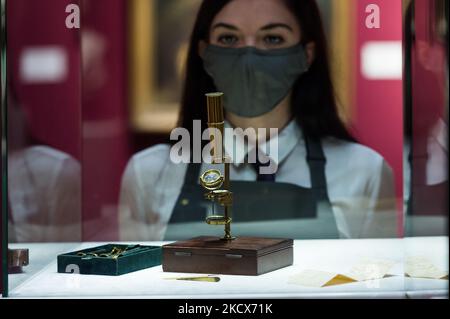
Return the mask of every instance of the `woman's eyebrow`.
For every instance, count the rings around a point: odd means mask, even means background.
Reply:
[[[266,25],[259,30],[264,31],[265,31],[280,27],[283,28],[287,29],[292,32],[293,32],[293,28],[290,26],[286,24],[282,23],[271,23]]]
[[[215,24],[212,28],[213,30],[220,27],[226,28],[232,30],[237,30],[235,31],[240,30],[235,26],[230,24],[224,23],[219,23]]]

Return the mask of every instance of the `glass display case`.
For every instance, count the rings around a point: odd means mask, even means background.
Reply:
[[[8,219],[6,214],[4,214],[6,206],[5,203],[7,184],[6,153],[7,142],[6,139],[6,22],[5,1],[1,0],[0,24],[1,50],[0,54],[1,56],[0,65],[1,77],[0,81],[1,87],[1,134],[2,148],[1,159],[2,181],[2,188],[1,192],[2,198],[2,204],[1,209],[2,215],[0,219],[1,238],[0,253],[2,260],[0,268],[1,279],[0,290],[2,293],[7,295],[8,287],[7,258],[7,245],[8,241],[7,234],[7,221]]]
[[[285,1],[290,5],[271,11],[270,19],[287,17],[285,23],[263,25],[251,31],[239,13],[244,1],[222,1],[215,7],[199,0],[1,0],[2,177],[1,256],[2,296],[9,298],[114,298],[119,297],[154,298],[448,298],[448,0],[355,0]],[[289,114],[263,150],[259,132],[255,149],[251,149],[251,138],[232,129],[261,126],[265,116],[236,116],[246,103],[232,110],[232,93],[254,87],[237,76],[226,83],[243,63],[246,74],[259,67],[257,80],[270,82],[269,98],[278,91],[276,77],[292,49],[288,45],[268,49],[252,42],[224,48],[225,42],[234,39],[253,39],[289,41],[298,25],[304,37],[297,40],[307,67],[293,79],[289,91],[272,109],[286,106]],[[232,159],[227,165],[208,161],[206,126],[220,128],[225,159]],[[216,55],[227,64],[235,49],[248,59],[243,62],[236,58],[221,82],[207,66]],[[210,256],[201,252],[201,246],[231,226],[233,238],[249,238],[227,250],[221,241],[208,247]],[[220,273],[168,272],[167,260],[198,270],[212,258],[222,266]],[[222,111],[207,106],[206,93],[225,91]],[[261,150],[276,167],[276,173],[261,174]],[[188,133],[187,157],[178,156],[182,139]],[[254,17],[268,19],[264,9],[254,8]],[[276,114],[267,122],[274,126],[282,115]],[[267,238],[283,238],[280,248]],[[192,247],[184,241],[201,236]],[[210,121],[223,111],[224,120]],[[256,149],[256,163],[247,162]],[[257,274],[237,277],[234,273]],[[245,149],[241,159],[237,148]],[[283,266],[274,266],[283,258]]]

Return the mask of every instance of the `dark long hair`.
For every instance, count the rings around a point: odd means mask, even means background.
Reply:
[[[293,87],[291,103],[292,113],[305,134],[313,138],[320,138],[330,136],[349,141],[355,141],[339,117],[330,72],[330,67],[324,30],[320,13],[315,0],[283,0],[296,17],[302,30],[302,43],[315,42],[315,59],[307,72],[299,77]],[[204,0],[199,10],[190,41],[186,71],[186,75],[179,121],[179,126],[187,129],[192,133],[192,121],[197,119],[202,121],[203,130],[206,128],[207,118],[205,93],[214,92],[216,88],[211,77],[204,71],[203,62],[198,52],[199,44],[201,40],[208,42],[209,38],[209,32],[213,19],[231,0]]]

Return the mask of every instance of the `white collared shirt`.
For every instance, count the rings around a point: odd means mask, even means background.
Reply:
[[[322,145],[327,162],[325,170],[329,196],[341,238],[363,238],[396,237],[397,231],[395,191],[392,170],[380,154],[369,148],[362,145],[332,138],[322,139]],[[121,240],[133,241],[154,240],[162,240],[172,213],[182,188],[188,164],[175,164],[170,159],[170,145],[161,144],[149,148],[134,155],[129,162],[123,176],[120,200],[120,214],[119,223]],[[306,159],[306,149],[301,130],[295,121],[291,121],[278,135],[278,156],[268,153],[277,163],[276,181],[293,184],[307,188],[311,187],[310,174]],[[257,174],[251,165],[245,163],[246,152],[233,151],[233,147],[243,150],[244,145],[232,142],[226,131],[224,147],[227,155],[233,155],[230,176],[231,180],[256,181]],[[203,163],[201,172],[211,167],[210,164]]]
[[[81,223],[81,168],[79,162],[68,154],[50,147],[36,145],[8,154],[8,194],[12,218],[9,222],[9,242],[72,242],[81,241],[82,228]]]

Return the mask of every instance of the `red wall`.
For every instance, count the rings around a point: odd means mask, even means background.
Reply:
[[[81,127],[81,106],[80,61],[80,50],[79,31],[75,29],[70,30],[66,28],[65,23],[66,14],[65,9],[68,4],[79,2],[71,0],[41,0],[37,1],[21,0],[8,1],[7,11],[8,35],[8,73],[10,90],[14,90],[13,94],[18,97],[17,103],[23,107],[28,120],[28,127],[33,138],[39,142],[63,151],[79,159],[81,158],[81,145],[80,141]],[[39,46],[48,46],[57,45],[65,49],[68,55],[68,75],[64,82],[48,84],[23,84],[19,77],[19,66],[21,54],[25,48]]]
[[[88,43],[83,41],[83,67],[84,71],[83,82],[83,134],[82,138],[83,152],[83,239],[88,240],[117,240],[118,236],[117,221],[117,207],[122,173],[130,156],[129,141],[127,94],[126,52],[127,48],[126,35],[126,19],[127,13],[125,0],[90,0],[83,2],[83,36],[90,32],[103,43],[103,49],[98,52],[87,52]]]
[[[9,85],[17,99],[15,103],[25,111],[29,132],[34,143],[48,145],[71,155],[80,161],[82,169],[82,192],[83,240],[115,240],[117,236],[117,204],[121,175],[130,153],[128,146],[128,123],[126,99],[126,17],[126,0],[86,0],[82,1],[64,0],[15,0],[8,2],[8,47]],[[68,75],[63,82],[49,84],[41,83],[25,84],[19,75],[20,65],[20,57],[24,49],[31,47],[53,45],[61,46],[68,54]],[[82,32],[78,29],[67,29],[65,23],[67,15],[66,6],[72,3],[81,4]],[[101,39],[104,50],[98,50],[97,39]],[[96,36],[93,41],[89,41],[88,33]]]
[[[356,53],[357,59],[356,90],[354,126],[357,139],[382,154],[394,170],[399,216],[399,233],[402,233],[402,217],[403,205],[402,201],[403,175],[403,97],[402,80],[370,80],[364,77],[361,71],[361,57],[360,53],[363,46],[367,41],[402,41],[402,0],[356,0],[357,16],[355,30],[357,30]],[[370,29],[366,27],[366,7],[370,4],[376,4],[380,7],[381,19],[380,29]]]
[[[411,49],[411,70],[412,78],[411,83],[412,111],[412,191],[413,197],[411,213],[415,215],[448,215],[448,186],[443,185],[427,185],[427,162],[430,156],[428,148],[429,139],[433,133],[433,129],[439,120],[445,121],[446,117],[445,110],[448,106],[445,99],[446,81],[446,43],[439,34],[435,13],[437,0],[416,0],[414,13],[415,37]],[[434,169],[441,170],[441,174],[445,176],[446,168],[435,165]]]

